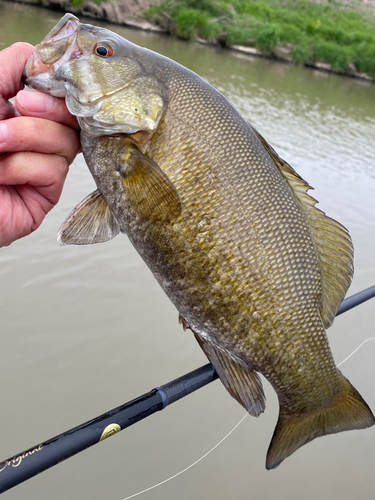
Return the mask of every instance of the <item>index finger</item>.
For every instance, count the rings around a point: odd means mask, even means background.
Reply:
[[[57,122],[71,127],[77,130],[80,128],[77,121],[76,117],[69,113],[66,107],[64,99],[51,96],[51,95],[32,90],[23,90],[17,94],[15,105],[18,112],[23,116],[42,118]]]
[[[76,131],[70,127],[51,121],[38,118],[26,117],[15,117],[0,124],[3,135],[3,139],[0,143],[0,154],[6,152],[11,153],[31,151],[49,155],[53,154],[65,157],[70,165],[73,161],[80,147],[79,137]]]
[[[5,49],[0,52],[0,120],[6,119],[14,115],[14,110],[13,106],[9,104],[8,100],[16,95],[18,91],[25,87],[22,81],[22,76],[23,70],[34,49],[33,45],[26,43],[18,42]]]

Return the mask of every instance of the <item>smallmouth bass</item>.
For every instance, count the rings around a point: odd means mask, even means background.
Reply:
[[[325,331],[330,326],[350,284],[353,272],[353,247],[347,230],[315,207],[316,201],[308,193],[310,187],[273,149],[221,94],[196,74],[163,56],[135,45],[110,31],[81,23],[67,13],[36,49],[25,69],[26,83],[37,89],[66,99],[67,108],[79,119],[83,154],[98,188],[77,206],[62,225],[58,237],[60,244],[89,244],[107,241],[122,232],[127,235],[179,312],[182,326],[191,330],[228,391],[251,415],[258,416],[265,410],[265,399],[259,372],[268,379],[278,395],[280,407],[279,417],[267,455],[266,468],[273,469],[300,447],[316,437],[345,430],[365,428],[374,424],[374,416],[358,392],[335,366]]]

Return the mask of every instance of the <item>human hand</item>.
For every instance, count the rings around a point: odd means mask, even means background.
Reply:
[[[68,169],[80,148],[78,131],[79,127],[75,117],[68,112],[62,99],[34,91],[23,90],[22,73],[26,63],[34,49],[32,45],[25,43],[17,43],[0,52],[0,247],[8,245],[17,239],[27,235],[36,230],[42,222],[45,216],[59,200]],[[17,95],[14,107],[8,100]]]

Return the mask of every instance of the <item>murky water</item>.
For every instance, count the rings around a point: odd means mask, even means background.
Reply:
[[[59,248],[55,232],[72,208],[95,187],[81,156],[71,168],[62,199],[36,233],[0,251],[1,370],[0,459],[4,459],[79,424],[206,363],[206,359],[191,335],[178,325],[176,312],[124,235],[104,245]],[[375,124],[374,85],[236,54],[117,27],[111,27],[129,40],[160,52],[193,69],[220,90],[298,172],[316,188],[314,195],[320,202],[320,207],[349,228],[355,244],[355,276],[350,294],[375,284]],[[248,417],[218,449],[186,473],[138,498],[172,500],[210,499],[367,500],[375,496],[375,429],[343,433],[319,439],[299,450],[276,470],[268,473],[264,467],[265,454],[277,419],[277,396],[268,388],[266,413],[258,419]],[[4,494],[4,499],[42,499],[119,500],[150,486],[182,470],[212,448],[245,414],[241,408],[217,381],[155,415]],[[61,16],[57,12],[0,2],[0,49],[16,41],[39,42]],[[339,317],[328,333],[336,361],[340,362],[365,339],[374,335],[375,304],[370,302]],[[341,368],[375,411],[374,375],[375,344],[368,343]]]

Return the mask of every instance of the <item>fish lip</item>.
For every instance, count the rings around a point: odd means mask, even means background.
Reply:
[[[47,93],[55,97],[62,98],[66,96],[66,91],[64,86],[59,86],[60,81],[52,80],[46,77],[42,77],[45,75],[34,75],[36,76],[27,77],[23,78],[24,83],[35,90],[40,92]],[[53,84],[56,83],[56,85]]]
[[[81,24],[77,17],[70,13],[66,13],[60,20],[46,36],[43,40],[40,45],[44,43],[48,43],[66,38],[73,35],[77,33]],[[68,22],[71,21],[71,23]]]

